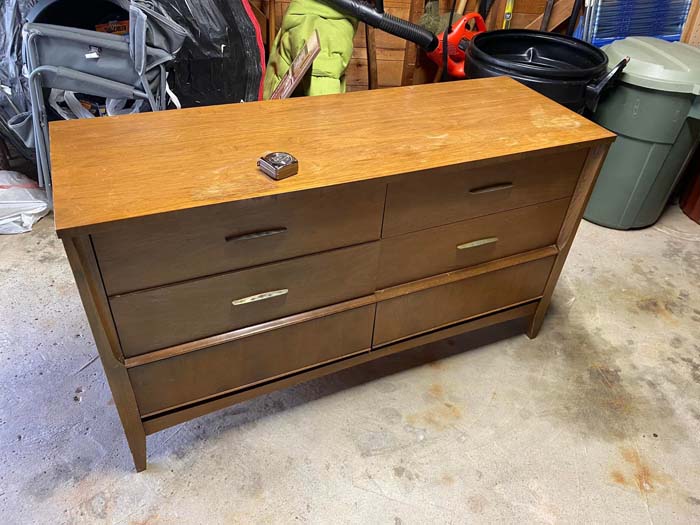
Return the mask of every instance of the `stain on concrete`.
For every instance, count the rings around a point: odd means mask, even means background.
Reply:
[[[249,472],[240,475],[238,481],[238,489],[241,494],[248,497],[260,497],[263,493],[264,489],[262,473],[255,471]]]
[[[444,386],[438,383],[432,383],[423,397],[428,404],[428,408],[416,413],[410,414],[406,417],[406,421],[410,426],[420,428],[432,428],[438,430],[443,430],[451,425],[462,417],[461,409],[454,403],[449,400],[446,396]]]
[[[689,371],[694,382],[700,384],[700,363],[691,357],[683,356],[679,356],[680,361],[686,364]]]
[[[627,485],[628,483],[625,477],[621,472],[617,470],[613,470],[611,473],[611,479],[616,483],[622,485]]]
[[[383,420],[390,424],[396,424],[402,421],[402,415],[397,409],[390,407],[385,407],[379,410],[380,415]]]
[[[134,520],[130,521],[130,525],[155,525],[160,522],[160,517],[156,514],[157,515],[152,515],[148,516],[142,520]]]
[[[380,426],[363,426],[358,428],[354,428],[351,433],[352,439],[361,456],[366,457],[377,456],[391,453],[405,446],[396,436],[394,433]]]
[[[539,415],[550,420],[558,427],[562,425],[573,433],[616,443],[649,431],[650,422],[679,435],[686,435],[686,429],[676,420],[674,408],[662,390],[649,385],[650,377],[646,374],[629,374],[629,366],[621,366],[617,361],[625,359],[629,351],[612,344],[598,333],[590,333],[584,328],[571,324],[566,331],[557,331],[540,341],[537,352],[520,352],[517,357],[526,361],[531,370],[538,371],[532,376],[533,389],[526,395],[538,397],[538,404],[549,407]]]
[[[695,497],[691,496],[688,496],[686,499],[688,502],[694,505],[700,505],[700,498]]]
[[[30,496],[40,501],[46,500],[52,496],[56,490],[74,485],[86,478],[92,469],[93,460],[86,457],[77,457],[72,463],[62,462],[56,462],[48,469],[36,475],[25,484],[24,489]]]
[[[442,475],[438,481],[439,484],[444,485],[453,485],[455,482],[455,478],[450,474],[446,473]]]
[[[675,349],[678,349],[682,347],[684,343],[684,339],[681,337],[677,335],[673,336],[670,341],[670,346]]]
[[[409,481],[416,481],[419,477],[417,474],[409,470],[404,467],[399,465],[394,467],[393,470],[395,477],[405,479]]]
[[[612,471],[611,477],[617,484],[635,489],[642,495],[644,495],[655,492],[673,482],[672,478],[657,469],[653,469],[635,447],[620,447],[620,455],[626,464],[623,469]],[[624,475],[621,470],[625,471]]]
[[[637,449],[628,448],[622,449],[621,453],[624,460],[633,467],[633,472],[632,474],[635,485],[640,492],[640,493],[651,492],[655,490],[655,484],[659,484],[659,475],[653,473],[651,469],[642,459]]]
[[[477,494],[476,495],[472,495],[467,498],[467,504],[469,509],[471,513],[476,514],[482,514],[487,506],[488,501],[483,495]]]
[[[677,305],[671,301],[663,301],[653,297],[647,297],[649,298],[644,298],[637,301],[636,305],[639,311],[653,315],[673,324],[679,323],[678,321],[674,316],[674,309]]]
[[[105,520],[110,515],[111,499],[107,493],[102,491],[94,495],[87,501],[83,503],[80,507],[83,513],[94,518]]]

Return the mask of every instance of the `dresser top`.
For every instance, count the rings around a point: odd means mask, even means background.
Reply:
[[[532,152],[613,141],[614,134],[506,77],[357,92],[345,94],[215,106],[105,118],[55,122],[50,125],[53,187],[56,230],[61,235],[71,235],[79,229],[105,223],[207,205],[330,186],[455,165],[474,166]],[[256,160],[270,151],[287,151],[299,159],[299,173],[287,179],[274,181],[258,170]]]

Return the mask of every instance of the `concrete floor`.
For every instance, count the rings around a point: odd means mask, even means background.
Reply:
[[[292,523],[424,524],[429,523],[700,523],[700,227],[671,207],[656,227],[624,233],[584,223],[557,289],[550,314],[536,341],[501,329],[442,342],[253,400],[149,437],[149,469],[136,475],[64,253],[54,234],[51,217],[40,222],[32,234],[0,238],[0,518],[2,524],[113,523],[145,524]]]

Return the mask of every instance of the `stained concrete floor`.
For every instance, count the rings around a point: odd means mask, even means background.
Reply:
[[[149,437],[149,469],[136,475],[64,253],[54,234],[51,217],[40,222],[32,234],[0,238],[0,518],[2,524],[113,523],[135,524],[302,523],[334,524],[519,523],[700,523],[700,228],[672,207],[656,227],[634,232],[614,231],[583,223],[540,336],[535,341],[512,333],[518,326],[448,340],[241,404]]]

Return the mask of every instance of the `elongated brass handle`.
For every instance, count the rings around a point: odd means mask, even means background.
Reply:
[[[247,240],[264,237],[285,233],[287,230],[287,228],[283,227],[273,229],[236,235],[231,235],[224,238],[226,242],[236,241]]]
[[[488,193],[496,191],[508,189],[513,187],[513,182],[506,182],[504,183],[499,183],[491,185],[470,189],[468,193],[475,194],[479,194]]]
[[[458,245],[457,246],[457,250],[463,250],[473,248],[498,242],[499,239],[496,237],[488,237],[490,238],[485,238],[472,241]]]
[[[254,295],[238,299],[232,301],[233,306],[237,306],[268,299],[284,295],[288,293],[289,289],[278,289],[280,290],[275,290],[261,293]]]

